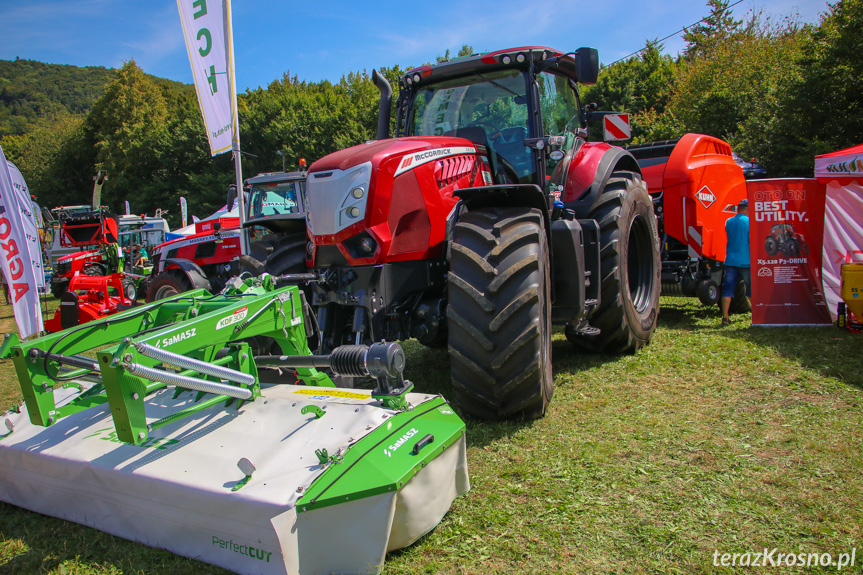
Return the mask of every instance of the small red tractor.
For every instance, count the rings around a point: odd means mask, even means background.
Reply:
[[[792,257],[802,254],[808,254],[810,248],[802,235],[796,232],[791,224],[784,223],[782,224],[777,224],[771,227],[771,233],[765,238],[765,252],[770,255],[775,255],[778,253]]]
[[[714,305],[719,302],[722,267],[726,252],[725,221],[736,214],[738,202],[746,197],[746,183],[743,171],[735,160],[730,146],[720,139],[706,135],[689,133],[678,139],[628,146],[627,150],[637,159],[654,202],[661,242],[662,270],[662,294],[672,296],[697,296],[704,305]],[[732,312],[737,313],[750,310],[742,281],[732,302]]]
[[[59,242],[62,247],[77,247],[86,248],[81,251],[70,253],[59,258],[54,266],[51,282],[51,291],[55,297],[60,298],[67,290],[72,277],[78,273],[91,276],[104,276],[121,272],[123,268],[123,256],[119,246],[118,216],[101,207],[96,209],[72,211],[60,211],[58,217],[58,226]],[[133,290],[134,286],[131,279],[124,278],[127,289]]]
[[[240,256],[240,222],[238,217],[225,217],[197,222],[195,234],[167,242],[155,248],[151,256],[153,267],[147,298],[149,303],[194,288],[203,288],[214,293],[222,289],[231,277],[246,272],[256,276],[265,271],[275,275],[305,271],[306,236],[304,199],[306,174],[303,170],[295,172],[280,172],[260,174],[245,181],[248,186],[246,200],[247,214],[245,229],[250,236],[250,253]],[[229,191],[227,207],[234,205],[235,193]]]
[[[581,103],[576,85],[595,83],[598,72],[598,51],[589,47],[566,53],[541,46],[496,51],[414,69],[399,79],[397,138],[388,138],[391,87],[376,70],[372,76],[382,93],[377,139],[318,159],[310,168],[307,183],[308,234],[307,265],[318,279],[311,283],[322,354],[341,345],[416,338],[425,346],[448,347],[455,398],[465,413],[484,418],[538,417],[544,415],[552,395],[551,326],[560,325],[576,349],[612,353],[632,353],[648,343],[656,326],[660,288],[659,238],[653,205],[636,158],[622,148],[587,140],[587,121],[599,114]]]

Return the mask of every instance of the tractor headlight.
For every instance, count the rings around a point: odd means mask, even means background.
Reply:
[[[373,254],[377,246],[375,241],[370,237],[365,237],[361,239],[358,245],[358,250],[363,254],[369,255]]]

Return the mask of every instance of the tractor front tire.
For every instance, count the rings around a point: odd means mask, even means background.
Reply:
[[[590,322],[591,326],[601,329],[598,335],[584,334],[575,330],[573,326],[566,326],[566,336],[577,348],[595,352],[618,353],[633,353],[647,343],[656,327],[659,308],[660,282],[660,254],[656,220],[651,199],[640,176],[636,173],[619,171],[612,174],[589,216],[600,224],[600,276],[590,281],[601,281],[600,303]]]
[[[779,250],[779,244],[776,238],[772,235],[765,238],[765,252],[769,255],[775,255]]]
[[[84,267],[81,272],[82,274],[90,276],[105,276],[106,272],[105,268],[99,264],[91,264]]]
[[[465,213],[454,226],[448,287],[448,345],[451,362],[451,373],[456,401],[467,414],[483,419],[534,418],[544,416],[553,392],[551,361],[549,248],[542,213],[536,209],[512,208],[482,208]]]
[[[168,298],[191,289],[190,282],[180,273],[176,271],[167,271],[162,273],[152,280],[147,297],[147,303]]]
[[[275,245],[275,249],[268,256],[264,265],[264,270],[268,273],[275,276],[293,273],[303,273],[307,271],[306,262],[306,249],[308,240],[305,232],[296,232],[298,233],[287,234]]]

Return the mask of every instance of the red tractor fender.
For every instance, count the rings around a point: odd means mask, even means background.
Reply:
[[[193,261],[181,258],[170,258],[164,261],[164,268],[160,271],[180,270],[188,279],[193,288],[199,288],[211,291],[212,289],[211,283],[202,268]]]
[[[636,173],[640,175],[642,171],[634,157],[624,149],[601,142],[586,142],[561,162],[561,169],[566,171],[564,186],[560,199],[564,203],[564,207],[575,211],[578,217],[587,217],[599,197],[607,182],[615,171],[622,170]],[[560,177],[557,171],[550,178]]]

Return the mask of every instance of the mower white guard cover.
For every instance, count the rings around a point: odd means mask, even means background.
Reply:
[[[143,445],[128,445],[114,439],[112,421],[105,404],[63,418],[48,428],[31,425],[25,409],[2,416],[13,424],[13,432],[0,437],[0,500],[43,514],[58,517],[240,573],[258,574],[363,573],[380,571],[387,551],[407,546],[437,525],[455,498],[469,489],[464,435],[398,491],[298,514],[294,504],[324,470],[314,452],[321,447],[333,455],[385,423],[394,412],[374,406],[368,391],[326,388],[311,397],[309,387],[281,385],[263,389],[263,397],[240,408],[213,407],[153,431]],[[173,389],[165,389],[145,401],[149,422],[191,405],[193,394],[188,391],[172,402]],[[236,464],[245,456],[256,468],[250,481],[236,492],[230,489],[245,477]],[[299,411],[311,403],[326,410],[320,420]],[[407,399],[416,407],[434,396],[412,392]]]

